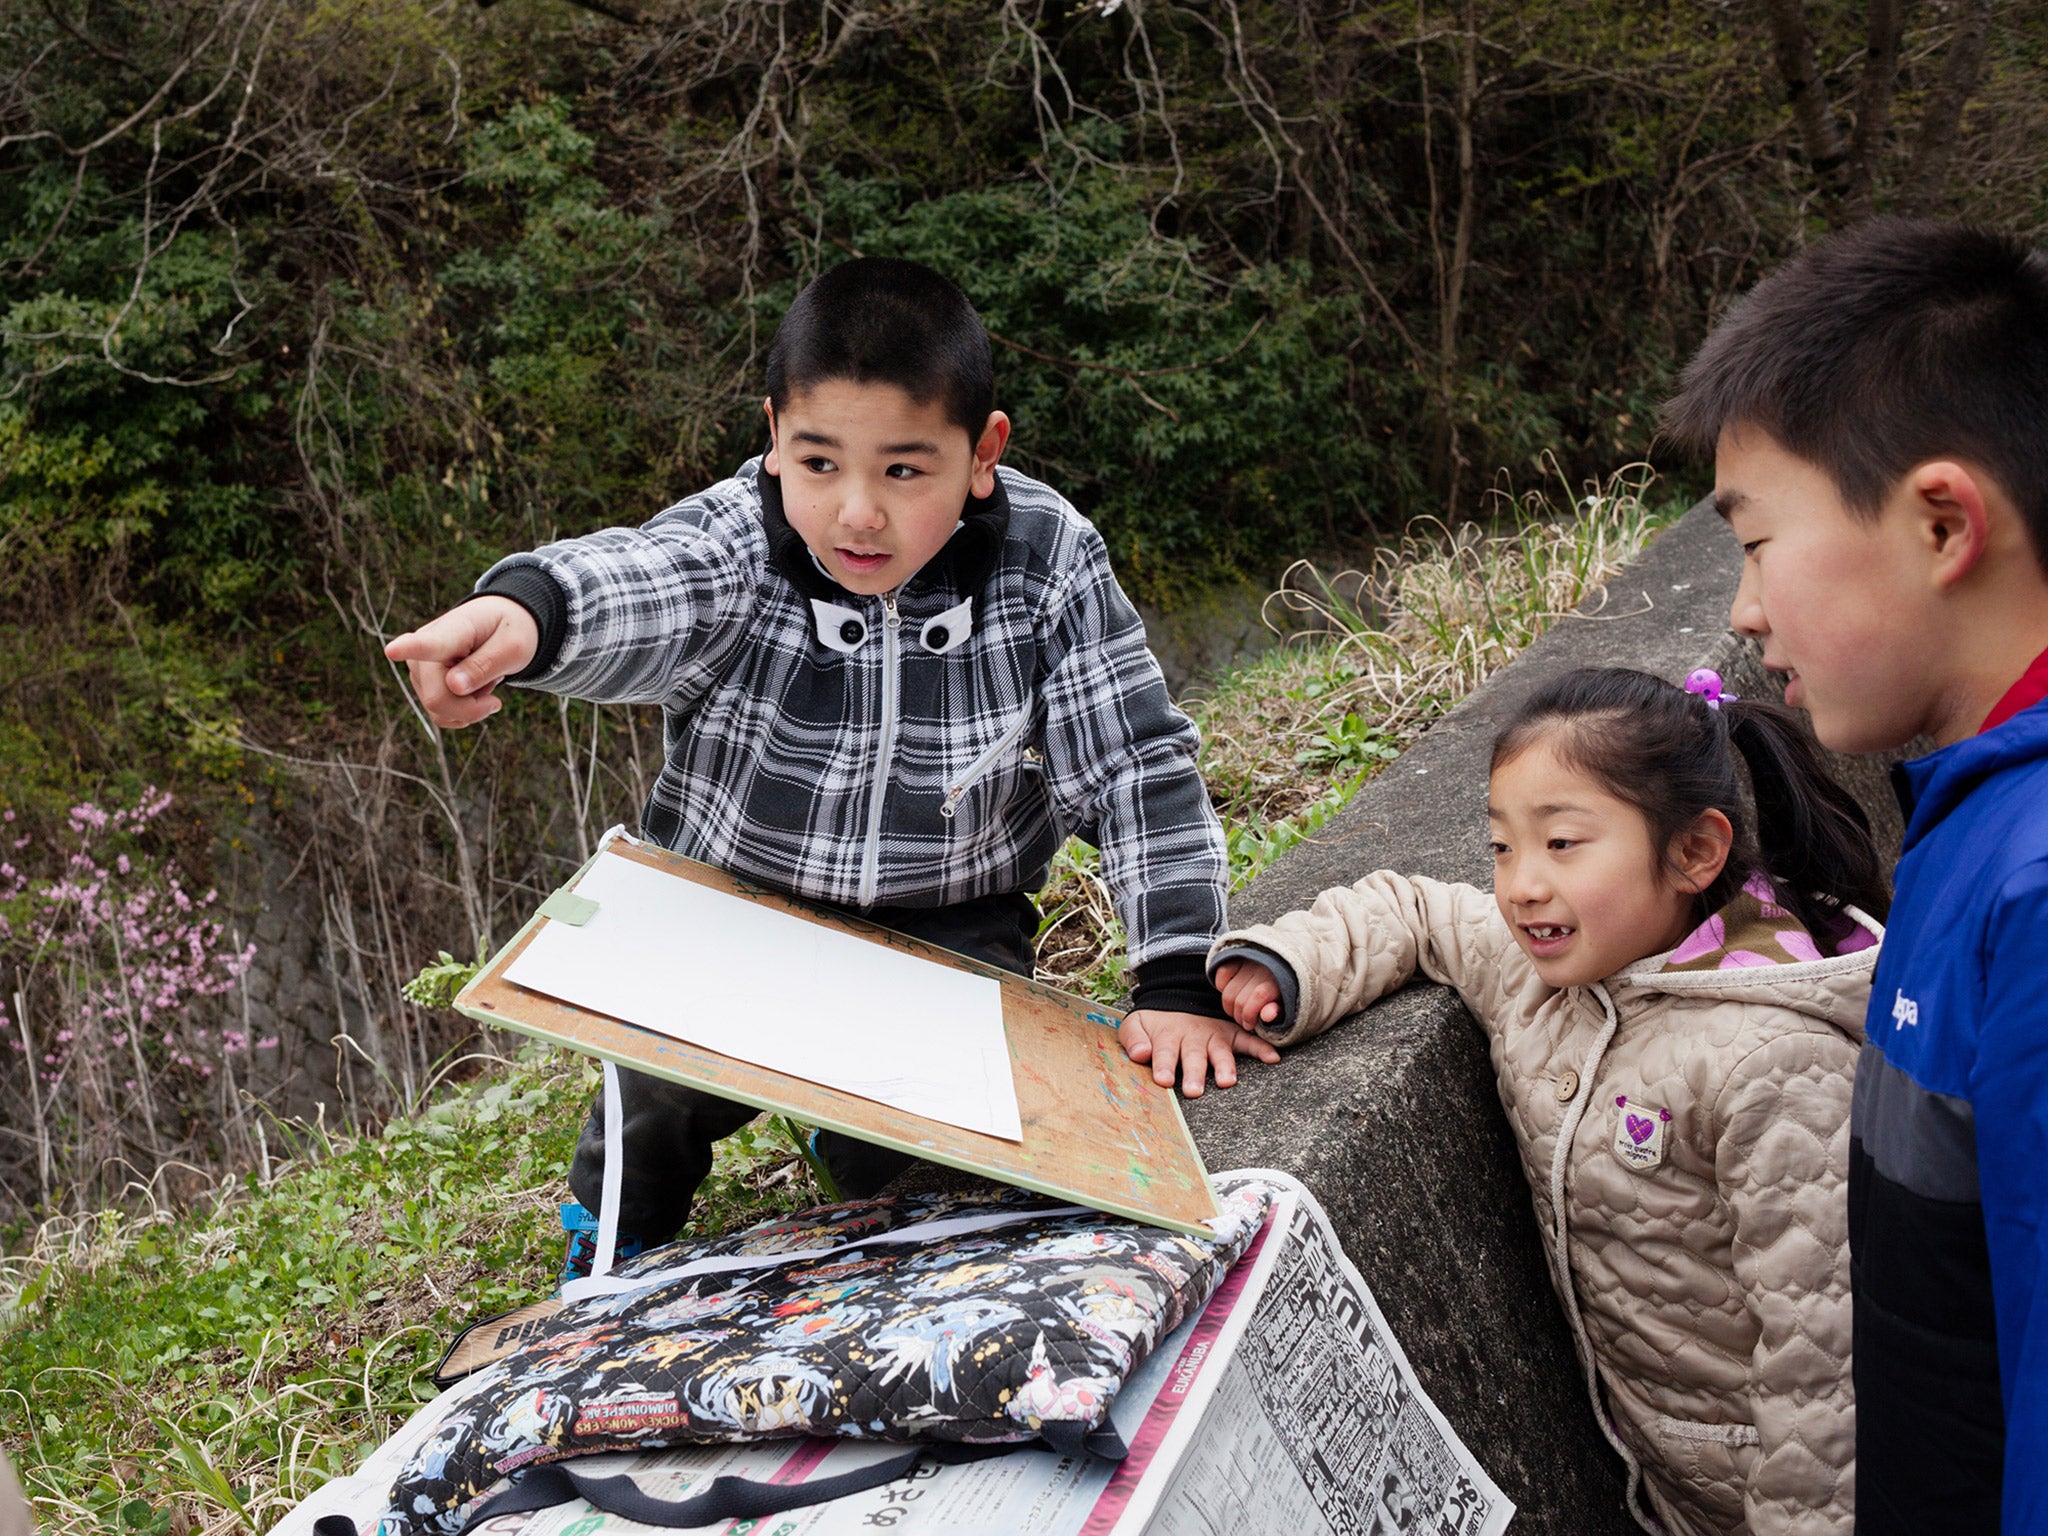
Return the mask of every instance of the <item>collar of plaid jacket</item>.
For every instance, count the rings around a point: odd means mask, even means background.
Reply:
[[[937,588],[965,599],[981,592],[994,572],[1010,522],[1010,505],[1000,476],[995,479],[992,495],[968,499],[959,526],[940,552],[903,583],[905,587]],[[779,477],[761,469],[757,481],[771,564],[806,598],[837,604],[859,600],[823,573],[801,536],[789,523],[784,512]]]

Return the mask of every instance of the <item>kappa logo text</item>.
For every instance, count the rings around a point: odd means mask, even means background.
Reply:
[[[1918,1005],[1916,1001],[1907,997],[1902,990],[1897,990],[1892,1016],[1895,1023],[1901,1027],[1917,1026],[1920,1022]]]

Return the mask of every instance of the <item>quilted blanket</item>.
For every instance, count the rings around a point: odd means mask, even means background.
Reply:
[[[1209,1296],[1266,1219],[1271,1195],[1259,1182],[1219,1179],[1213,1237],[1200,1240],[1023,1195],[903,1197],[844,1203],[761,1224],[707,1243],[675,1244],[637,1256],[613,1274],[645,1285],[568,1305],[522,1345],[419,1450],[394,1484],[379,1536],[446,1536],[463,1528],[469,1512],[521,1467],[597,1452],[796,1435],[992,1443],[1045,1440],[1062,1450],[1121,1456],[1108,1409],[1131,1370]]]

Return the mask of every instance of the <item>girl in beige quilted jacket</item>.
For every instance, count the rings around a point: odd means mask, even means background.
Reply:
[[[1567,675],[1532,698],[1496,740],[1489,786],[1494,892],[1384,872],[1323,894],[1312,909],[1219,940],[1211,966],[1232,1016],[1279,1047],[1301,1042],[1421,973],[1456,989],[1487,1031],[1500,1094],[1517,1137],[1553,1271],[1603,1431],[1630,1467],[1630,1507],[1645,1526],[1683,1533],[1849,1533],[1853,1525],[1853,1417],[1846,1195],[1851,1084],[1887,894],[1865,820],[1786,709],[1724,697],[1712,672],[1695,673],[1685,690],[1639,672],[1591,668]],[[1743,798],[1738,757],[1748,768],[1755,810]]]

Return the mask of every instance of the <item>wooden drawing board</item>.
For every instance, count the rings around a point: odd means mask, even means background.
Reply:
[[[1203,1166],[1172,1091],[1155,1085],[1148,1069],[1128,1060],[1117,1041],[1115,1011],[840,912],[808,905],[659,848],[620,838],[609,851],[665,873],[998,981],[1023,1134],[1021,1144],[935,1121],[881,1103],[759,1066],[564,1003],[505,981],[504,972],[549,918],[538,913],[455,999],[464,1015],[712,1093],[1089,1207],[1197,1236],[1210,1235],[1202,1224],[1218,1214]],[[830,979],[803,978],[818,985],[823,996]],[[786,980],[763,976],[764,988]]]

